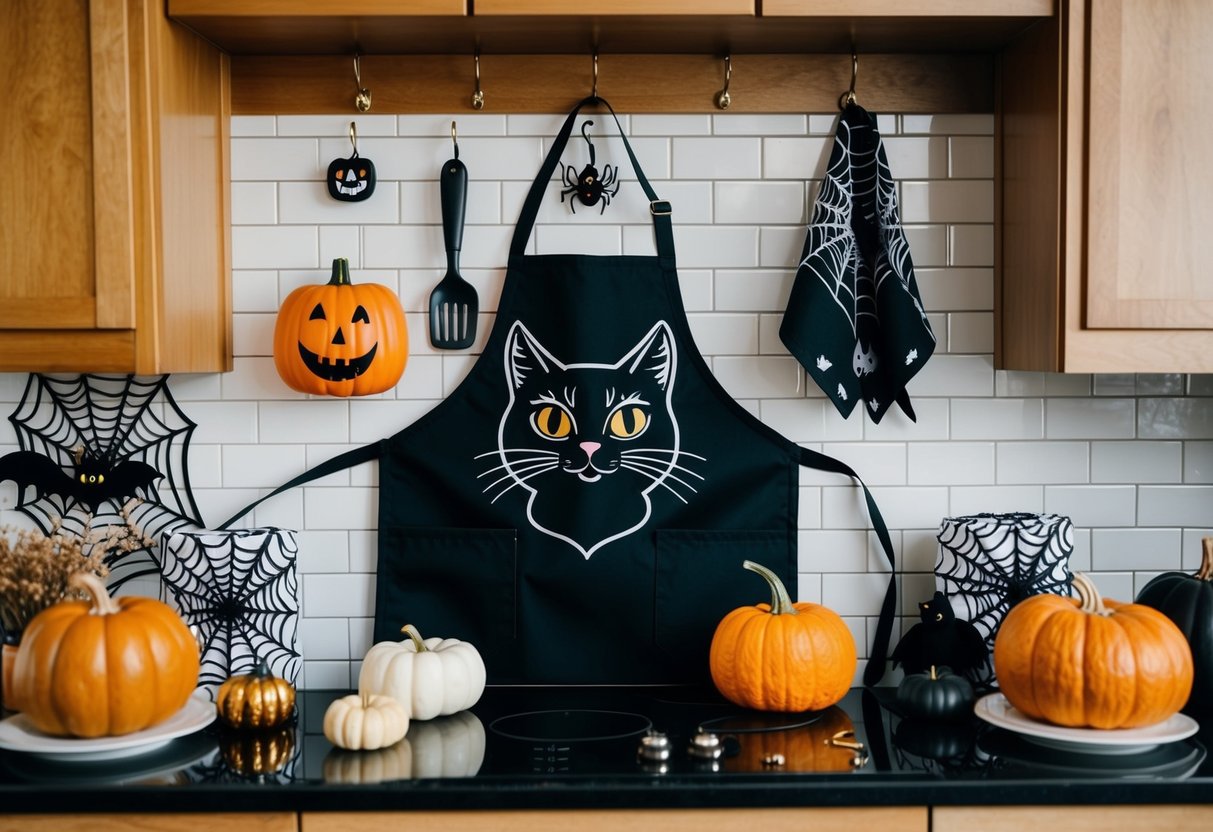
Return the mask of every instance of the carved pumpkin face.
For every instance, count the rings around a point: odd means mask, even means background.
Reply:
[[[347,260],[340,258],[333,263],[333,276],[327,284],[303,286],[293,291],[283,303],[276,321],[274,340],[274,361],[279,375],[288,386],[301,392],[337,396],[358,396],[382,392],[394,386],[402,375],[408,356],[407,332],[403,311],[395,294],[385,286],[374,284],[351,285]]]
[[[356,151],[352,157],[335,159],[330,163],[326,180],[330,196],[340,201],[355,202],[365,200],[373,193],[376,182],[375,167],[371,159],[359,156]]]

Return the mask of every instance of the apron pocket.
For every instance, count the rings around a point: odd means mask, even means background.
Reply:
[[[795,598],[796,553],[788,532],[783,530],[691,530],[661,529],[656,531],[655,618],[655,640],[665,659],[677,666],[680,673],[690,678],[709,679],[709,648],[716,626],[727,613],[738,607],[769,601],[769,592],[760,578],[743,569],[742,561],[751,560],[773,569]]]
[[[443,527],[389,527],[380,529],[374,641],[402,639],[401,627],[412,622],[425,637],[457,638],[475,645],[487,663],[513,649],[516,625],[516,531],[512,529],[486,529]]]

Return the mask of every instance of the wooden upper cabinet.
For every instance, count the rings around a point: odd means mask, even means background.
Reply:
[[[1213,221],[1213,170],[1202,140],[1213,128],[1213,104],[1206,89],[1213,74],[1213,5],[1204,0],[1167,0],[1146,4],[1122,0],[1067,0],[1057,18],[1040,23],[1002,53],[999,84],[998,185],[999,224],[996,315],[996,365],[1005,369],[1075,372],[1213,372],[1213,281],[1207,276],[1213,242],[1206,230]]]
[[[14,0],[2,7],[6,49],[0,51],[8,103],[0,147],[0,164],[20,186],[4,188],[0,208],[0,371],[94,371],[150,373],[231,369],[227,185],[227,59],[216,49],[166,19],[156,0]]]

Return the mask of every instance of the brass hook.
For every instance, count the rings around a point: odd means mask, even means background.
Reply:
[[[358,111],[364,113],[368,112],[371,107],[371,94],[370,90],[362,86],[360,68],[360,54],[356,53],[354,56],[354,74],[356,85],[355,105]]]
[[[459,150],[457,140],[456,120],[452,120],[451,125],[451,135],[453,146],[454,159],[459,159]]]
[[[847,92],[843,93],[839,100],[840,109],[845,109],[846,106],[857,103],[857,99],[855,90],[858,70],[858,57],[857,52],[853,49],[851,55],[852,64],[850,84]]]
[[[715,97],[715,103],[718,108],[723,110],[727,110],[731,104],[731,97],[729,91],[729,87],[731,79],[731,55],[724,56],[725,74],[724,86],[722,90],[718,91]]]
[[[592,55],[592,83],[591,98],[598,98],[598,76],[599,72],[598,65],[598,53],[596,49]]]
[[[349,127],[349,136],[353,149],[353,153],[351,158],[358,156],[357,145],[357,138],[356,123],[352,120]]]
[[[474,110],[484,109],[485,99],[481,86],[480,59],[480,52],[477,48],[474,54],[475,84],[474,91],[471,98],[471,104]]]

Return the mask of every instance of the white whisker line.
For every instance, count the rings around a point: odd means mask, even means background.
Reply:
[[[663,481],[666,479],[672,479],[687,488],[693,493],[697,493],[697,489],[686,481],[671,473],[663,472],[663,476],[656,476],[651,468],[641,467],[640,463],[628,461],[621,466],[651,477],[656,481]]]
[[[486,493],[501,483],[511,479],[520,480],[528,479],[530,477],[517,476],[520,474],[525,474],[533,476],[546,470],[552,470],[558,467],[558,464],[554,462],[546,462],[541,464],[537,464],[515,470],[491,483],[483,489],[482,493]]]
[[[624,467],[650,478],[654,483],[663,487],[670,491],[676,497],[686,505],[688,501],[663,479],[655,476],[649,472],[639,468],[635,468],[625,465]],[[692,487],[691,491],[696,491]]]
[[[651,463],[657,466],[665,466],[682,471],[702,481],[705,477],[686,467],[678,464],[672,464],[671,461],[644,456],[634,455],[629,455],[623,458],[630,460],[634,460],[640,462]]]
[[[478,479],[492,474],[495,472],[513,467],[518,467],[540,462],[547,464],[551,464],[553,460],[547,457],[532,457],[516,460],[512,460],[508,463],[495,466],[477,475]]]
[[[675,457],[684,456],[690,457],[702,461],[707,461],[706,457],[683,450],[658,448],[634,448],[621,451],[621,456],[626,456],[644,453],[651,453],[670,454]]]
[[[543,455],[558,456],[560,452],[547,450],[536,448],[501,448],[474,456],[473,459],[479,459],[491,456],[497,456],[503,453],[529,453]]]
[[[540,470],[522,477],[516,477],[514,482],[509,485],[494,497],[490,502],[490,504],[494,503],[503,496],[510,490],[521,485],[526,481],[546,471]],[[545,470],[553,470],[557,466],[553,465],[552,468]],[[485,489],[486,492],[490,489]]]

